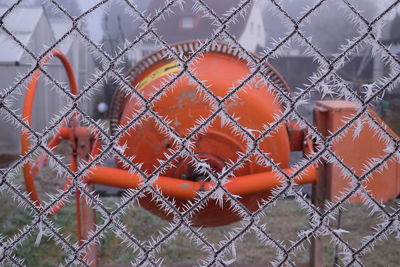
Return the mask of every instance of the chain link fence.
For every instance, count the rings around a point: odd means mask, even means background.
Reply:
[[[268,10],[281,19],[288,31],[287,35],[275,41],[272,46],[258,56],[244,48],[230,32],[230,27],[248,13],[255,1],[244,0],[229,8],[223,16],[219,16],[210,6],[208,1],[198,0],[189,1],[175,0],[166,1],[152,13],[146,13],[130,0],[115,1],[142,25],[140,34],[127,43],[114,55],[107,52],[80,26],[91,13],[106,7],[111,0],[100,1],[77,16],[73,16],[56,0],[45,1],[45,6],[70,22],[71,26],[64,35],[39,54],[35,53],[9,30],[4,22],[23,4],[21,0],[8,5],[6,11],[0,15],[0,30],[13,44],[21,48],[33,61],[30,71],[20,74],[17,81],[9,88],[1,88],[0,104],[1,114],[16,128],[29,135],[31,148],[9,166],[0,170],[0,192],[23,209],[31,220],[11,235],[0,234],[0,266],[26,266],[26,260],[16,254],[27,239],[34,236],[38,246],[44,237],[51,239],[61,248],[61,266],[79,265],[88,266],[94,263],[88,255],[92,244],[101,248],[105,235],[110,232],[118,237],[124,248],[132,252],[131,264],[135,266],[155,266],[164,265],[158,253],[181,233],[200,248],[202,257],[197,264],[203,266],[226,266],[234,264],[237,254],[247,251],[237,251],[235,246],[250,232],[266,251],[274,251],[273,259],[269,264],[281,266],[296,266],[296,257],[313,238],[325,238],[336,247],[339,265],[364,267],[363,256],[373,252],[375,246],[385,242],[388,235],[400,237],[399,206],[396,202],[388,206],[376,200],[362,183],[376,173],[384,170],[389,162],[400,162],[399,139],[373,116],[369,108],[381,99],[384,93],[392,91],[398,86],[400,71],[399,59],[380,38],[380,32],[388,16],[396,11],[400,1],[391,1],[372,19],[366,19],[360,9],[347,0],[337,0],[338,4],[357,30],[357,36],[346,41],[335,55],[326,56],[303,30],[306,25],[312,22],[312,17],[331,1],[326,0],[318,1],[303,11],[301,16],[293,17],[285,9],[280,1],[267,0],[262,3]],[[76,35],[87,45],[100,64],[93,78],[74,96],[67,85],[55,79],[41,62],[70,35]],[[163,50],[156,56],[177,62],[180,71],[168,75],[163,85],[152,96],[145,96],[132,84],[134,73],[127,75],[121,68],[128,53],[141,45],[144,40],[149,40]],[[281,112],[258,133],[243,126],[238,118],[228,112],[227,106],[253,78],[268,84],[283,108]],[[196,88],[197,92],[209,106],[211,114],[194,122],[187,135],[177,133],[171,119],[159,115],[153,106],[185,75]],[[13,105],[19,92],[24,90],[37,69],[67,103],[44,130],[35,130]],[[250,72],[222,97],[215,95],[206,82],[199,79],[191,65],[216,47],[223,48],[246,62]],[[274,189],[268,199],[259,201],[257,211],[251,211],[240,201],[240,197],[231,193],[223,186],[234,173],[255,156],[259,165],[273,169],[282,181],[281,185]],[[306,129],[314,144],[315,150],[297,164],[296,172],[289,174],[267,153],[259,147],[264,138],[272,135],[289,121],[295,121]],[[152,185],[180,157],[191,158],[195,167],[208,175],[214,185],[209,191],[201,191],[182,208]],[[216,120],[221,120],[247,144],[244,152],[217,174],[193,149],[193,138],[207,131]],[[301,177],[306,169],[321,162],[328,162],[340,168],[352,185],[334,202],[327,202],[324,209],[314,203],[296,184],[296,177]],[[183,51],[177,46],[170,45],[157,30],[154,23],[165,20],[168,24],[168,16],[173,9],[190,2],[195,15],[210,22],[215,28],[208,39],[194,42]],[[80,161],[75,170],[47,142],[60,128],[66,120],[70,121],[77,117],[82,125],[90,127],[101,143],[98,155]],[[158,130],[167,136],[175,144],[161,160],[156,159],[151,172],[145,171],[132,155],[126,154],[126,146],[119,141],[130,129],[138,127],[148,120],[154,120]],[[127,169],[144,179],[139,188],[126,190],[121,198],[116,200],[112,208],[85,182],[85,177],[94,166],[104,164],[115,157]],[[360,132],[362,127],[370,127],[387,146],[382,157],[368,159],[360,176],[332,148],[354,124]],[[325,136],[298,110],[316,95],[333,95],[338,99],[349,100],[359,105],[355,113],[336,131]],[[22,167],[44,153],[48,156],[50,165],[58,172],[57,177],[71,177],[71,182],[63,189],[52,193],[38,206],[21,185]],[[301,47],[306,55],[318,62],[319,68],[309,79],[308,84],[289,92],[284,81],[271,71],[267,62],[280,56],[293,42]],[[139,106],[138,112],[124,125],[118,125],[118,119],[112,116],[111,125],[92,119],[88,111],[81,108],[108,79],[119,85],[111,112],[121,114],[121,104],[127,96],[136,99]],[[97,223],[87,237],[78,242],[62,229],[48,214],[61,203],[75,201],[75,195],[96,212]],[[131,232],[121,219],[136,202],[146,194],[170,216],[171,221],[156,233],[141,240]],[[357,194],[370,212],[379,218],[372,232],[360,240],[360,246],[353,247],[343,235],[347,232],[332,225],[339,213],[343,211],[346,201]],[[274,237],[270,226],[261,220],[280,201],[291,197],[307,217],[307,227],[299,232],[295,240],[287,243]],[[223,201],[225,208],[231,210],[242,219],[228,230],[219,243],[213,243],[203,233],[204,229],[193,226],[191,220],[211,199]],[[391,70],[372,83],[361,85],[362,90],[355,90],[352,85],[337,73],[351,58],[366,48]]]

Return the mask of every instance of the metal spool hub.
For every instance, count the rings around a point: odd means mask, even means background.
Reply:
[[[192,135],[193,128],[199,120],[209,118],[214,112],[208,102],[204,100],[205,92],[184,73],[157,99],[151,103],[152,110],[161,118],[168,119],[173,130],[184,138],[190,136],[191,147],[198,159],[206,161],[210,166],[213,172],[217,174],[230,164],[240,161],[240,155],[252,149],[253,144],[247,143],[228,126],[223,124],[220,116],[216,116],[210,127],[198,134]],[[238,57],[238,52],[231,49],[228,45],[222,43],[211,46],[202,56],[190,63],[189,70],[219,99],[226,97],[230,90],[240,85],[241,81],[249,76],[250,71],[245,61]],[[239,90],[235,99],[227,99],[221,112],[225,112],[236,119],[241,126],[251,130],[256,139],[263,131],[263,126],[276,120],[273,118],[283,110],[273,93],[268,90],[270,86],[257,77],[253,77]],[[130,129],[119,138],[119,145],[127,144],[126,156],[134,157],[134,162],[143,164],[142,169],[150,173],[156,169],[158,160],[167,160],[172,151],[180,149],[171,137],[159,131],[156,120],[149,115],[141,124]],[[164,51],[159,51],[142,60],[129,72],[129,77],[138,92],[148,99],[158,93],[164,81],[179,74],[181,70],[178,63],[165,58]],[[144,109],[136,98],[125,95],[121,89],[116,89],[111,108],[111,130],[113,135],[118,126],[125,126]],[[262,138],[258,145],[259,149],[283,168],[288,167],[289,161],[290,145],[286,127],[282,125],[268,137]],[[240,219],[235,213],[218,205],[216,200],[209,199],[206,207],[198,212],[192,219],[193,225],[212,226],[227,224]],[[207,174],[196,172],[192,164],[193,158],[175,157],[172,163],[174,167],[166,168],[162,175],[195,181],[208,180]],[[250,156],[234,173],[234,177],[269,171],[270,168],[256,164],[255,156]],[[257,200],[269,198],[269,191],[240,196],[239,200],[251,211],[258,209]],[[264,74],[277,86],[288,89],[281,77],[269,64],[264,63]],[[188,52],[198,48],[198,42],[187,42],[174,45],[172,47],[185,57],[191,56]],[[151,199],[149,195],[140,200],[142,206],[159,215],[169,218]],[[182,210],[186,200],[176,199],[177,207]],[[118,168],[123,168],[122,163],[117,161]]]

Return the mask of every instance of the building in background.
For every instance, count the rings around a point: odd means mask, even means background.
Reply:
[[[11,34],[35,55],[39,55],[63,36],[72,26],[71,21],[55,16],[50,16],[41,5],[16,7],[4,20],[4,25]],[[0,30],[0,82],[0,89],[3,93],[14,87],[22,76],[27,74],[37,62],[9,35],[5,31]],[[35,98],[34,115],[32,119],[33,128],[41,132],[65,105],[66,98],[62,96],[62,91],[41,77]],[[78,36],[71,34],[55,47],[67,55],[73,66],[80,90],[89,79],[93,72],[95,67],[93,59],[84,43],[79,41]],[[18,154],[20,149],[19,133],[20,129],[9,122],[7,112],[2,108],[0,120],[0,154]],[[18,114],[22,114],[22,108],[23,96],[28,80],[15,88],[16,90],[6,98],[12,101],[11,107]],[[54,59],[46,65],[47,70],[54,78],[67,86],[67,78],[63,67],[58,60]],[[0,6],[0,15],[7,11],[7,6]],[[89,105],[84,107],[86,111],[90,109]]]
[[[198,40],[212,39],[215,32],[219,29],[219,25],[216,25],[213,18],[208,18],[201,11],[196,13],[194,11],[193,3],[189,2],[181,7],[175,7],[172,11],[170,15],[165,15],[163,19],[156,21],[154,25],[156,32],[164,42],[171,44],[184,41],[200,39]],[[249,6],[244,16],[237,16],[237,20],[230,22],[227,26],[227,32],[236,39],[241,46],[250,51],[256,52],[265,49],[266,33],[262,16],[264,9],[264,5],[259,1],[253,1]],[[129,51],[129,58],[130,62],[135,63],[144,57],[162,46],[156,46],[157,41],[154,40],[154,35],[143,42],[139,49],[133,49]],[[218,1],[206,0],[205,2],[219,18],[223,18],[232,7],[239,6],[241,1],[237,0],[222,0]],[[152,1],[147,10],[153,16],[155,11],[163,7],[162,1]],[[144,31],[138,27],[133,36],[138,36]],[[221,36],[225,37],[223,33]]]

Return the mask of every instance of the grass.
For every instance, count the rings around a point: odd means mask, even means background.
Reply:
[[[297,240],[299,231],[308,229],[308,216],[293,199],[283,199],[267,210],[267,215],[260,219],[260,223],[264,224],[271,237],[290,247],[291,241]],[[57,266],[64,261],[65,257],[63,250],[51,239],[43,237],[39,246],[34,245],[39,232],[36,228],[23,243],[15,248],[12,252],[17,258],[24,259],[24,264],[28,266]],[[354,248],[360,247],[362,238],[373,233],[373,227],[381,222],[377,215],[369,215],[370,211],[362,204],[347,204],[341,218],[341,228],[349,232],[341,236]],[[17,236],[20,230],[25,226],[31,224],[34,218],[28,211],[18,206],[9,193],[4,190],[0,192],[0,242],[5,242]],[[180,232],[174,239],[161,245],[155,257],[164,259],[164,263],[173,266],[177,264],[200,264],[202,259],[207,256],[202,250],[187,237],[186,233]],[[170,223],[133,204],[120,219],[126,226],[128,231],[137,239],[145,243],[159,235],[159,231]],[[265,265],[275,259],[276,255],[275,249],[266,246],[258,240],[254,232],[249,232],[235,242],[236,254],[236,264],[261,264]],[[111,230],[107,230],[98,247],[99,261],[102,266],[117,264],[128,264],[135,260],[136,254],[121,241]],[[399,266],[400,241],[392,234],[385,240],[378,242],[372,252],[362,257],[363,265],[372,267],[389,266]],[[61,212],[49,219],[59,228],[61,233],[65,236],[71,235],[71,241],[76,242],[76,230],[75,207],[74,200],[61,210]],[[57,188],[61,188],[64,181],[54,179],[54,174],[50,169],[46,169],[36,177],[39,193],[45,198],[45,193],[54,193]],[[215,246],[226,237],[230,230],[240,225],[239,223],[226,226],[199,229],[209,242]],[[305,242],[302,247],[291,254],[291,258],[297,263],[309,263],[309,243]],[[332,266],[335,254],[335,247],[324,237],[324,256],[327,266]],[[120,198],[115,197],[101,198],[110,211],[115,208]],[[13,179],[15,183],[22,183],[22,178],[18,176]],[[397,204],[393,202],[386,205],[388,209]],[[337,222],[332,219],[332,227],[336,227]]]
[[[308,228],[308,217],[292,198],[279,201],[261,221],[267,228],[273,238],[281,240],[283,244],[289,245],[291,240],[296,240],[298,232]],[[34,245],[38,232],[37,228],[24,243],[13,251],[16,257],[24,259],[27,266],[56,266],[63,262],[63,250],[57,246],[53,240],[44,237],[38,246]],[[372,229],[379,221],[376,216],[369,216],[369,210],[359,204],[346,205],[347,211],[343,212],[341,228],[351,232],[342,236],[356,249],[360,244],[361,238],[372,233]],[[206,255],[197,245],[190,241],[184,233],[179,233],[176,238],[166,244],[161,245],[161,249],[157,256],[164,259],[164,263],[172,264],[199,264]],[[168,225],[167,222],[137,206],[132,206],[121,219],[130,231],[138,240],[145,241],[157,236],[159,230]],[[5,240],[16,235],[21,228],[31,223],[33,217],[17,205],[4,191],[0,196],[0,231]],[[237,264],[264,264],[273,260],[276,255],[274,249],[264,246],[256,237],[254,233],[248,233],[240,240],[236,242]],[[135,255],[131,249],[125,247],[121,240],[113,232],[107,231],[99,247],[99,260],[102,266],[114,264],[128,264],[135,260]],[[367,254],[362,258],[365,266],[399,266],[398,256],[400,241],[395,239],[393,235],[386,240],[379,242],[371,254]],[[50,219],[60,228],[62,233],[66,236],[71,233],[72,240],[76,240],[76,229],[74,205],[73,201],[58,214]],[[231,228],[239,225],[237,223],[229,226],[210,228],[204,228],[200,230],[210,243],[216,244],[223,239]],[[307,241],[303,248],[291,257],[298,263],[308,263],[309,246]],[[328,266],[332,266],[335,249],[326,239],[325,256]],[[113,207],[118,200],[117,198],[103,198],[108,207]]]

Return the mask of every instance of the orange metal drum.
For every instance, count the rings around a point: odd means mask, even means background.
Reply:
[[[236,162],[240,159],[240,155],[254,150],[253,142],[246,142],[242,137],[235,134],[231,127],[223,123],[221,116],[222,110],[236,118],[239,124],[249,130],[256,139],[263,131],[265,125],[274,121],[274,117],[281,113],[282,109],[273,93],[268,91],[268,84],[263,83],[259,78],[253,77],[239,91],[236,98],[230,99],[225,102],[219,114],[212,122],[209,128],[196,135],[192,135],[193,127],[197,126],[200,120],[209,118],[215,111],[215,107],[205,100],[206,92],[185,73],[178,78],[161,96],[153,100],[150,105],[151,109],[161,118],[169,122],[174,131],[184,138],[188,137],[191,144],[191,148],[197,157],[208,162],[215,173],[220,173],[229,162]],[[124,155],[134,158],[133,162],[142,164],[142,170],[149,174],[156,170],[160,164],[158,160],[166,160],[173,151],[178,151],[183,148],[169,136],[161,132],[156,120],[152,117],[149,110],[140,124],[129,129],[119,140],[119,145],[127,145]],[[218,99],[222,99],[228,95],[231,89],[237,87],[251,73],[245,61],[229,53],[208,51],[200,58],[189,64],[188,68]],[[131,83],[146,99],[150,99],[157,94],[164,83],[179,74],[181,70],[179,64],[171,60],[160,59],[140,73]],[[288,167],[289,162],[290,146],[286,127],[282,125],[269,136],[262,139],[258,144],[258,148],[267,155],[282,168]],[[223,210],[215,200],[209,198],[208,205],[191,218],[194,226],[210,226],[223,225],[239,220],[238,215],[226,208],[230,206],[226,202]],[[192,158],[184,158],[180,155],[174,158],[172,162],[172,167],[165,168],[161,175],[195,181],[200,180],[207,180],[206,175],[197,173],[191,165]],[[120,107],[119,126],[125,126],[134,118],[143,111],[144,105],[133,97],[125,97]],[[244,162],[240,169],[235,170],[234,175],[239,176],[262,172],[270,171],[270,168],[256,163],[256,159],[254,155]],[[248,195],[244,195],[238,198],[251,212],[257,210],[259,201],[270,197],[270,191]],[[156,202],[150,200],[152,196],[148,195],[140,200],[141,205],[153,212],[164,217],[168,217],[159,208]],[[178,209],[182,210],[187,200],[175,199]],[[123,168],[122,162],[117,161],[118,168]]]

